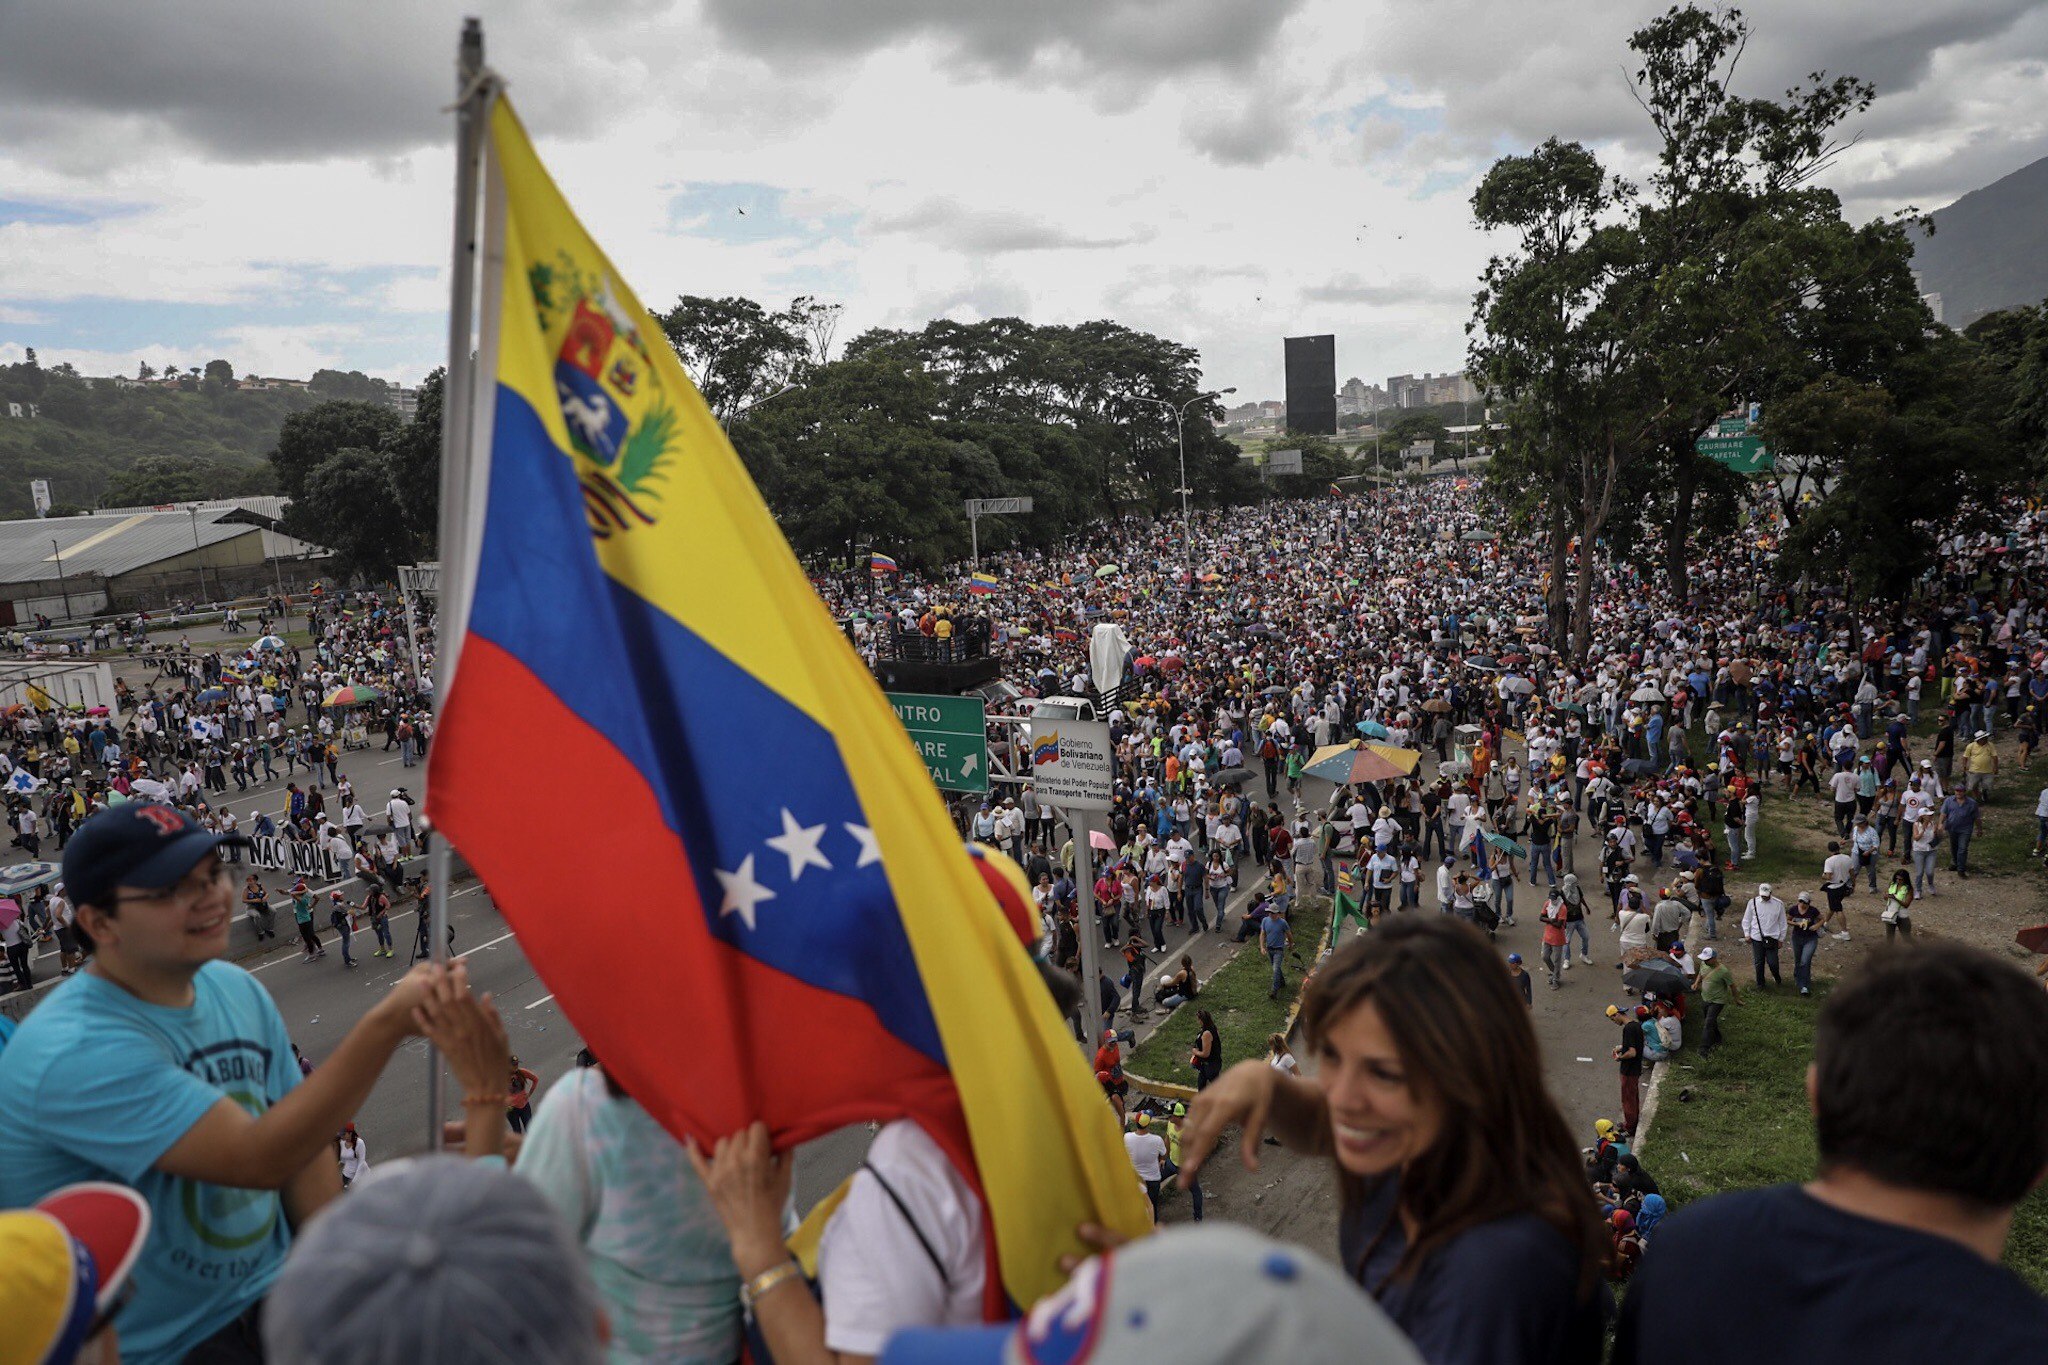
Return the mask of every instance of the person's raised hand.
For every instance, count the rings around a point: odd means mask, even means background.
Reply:
[[[793,1152],[774,1153],[767,1124],[757,1121],[737,1133],[718,1139],[708,1156],[693,1138],[685,1148],[727,1231],[740,1275],[750,1277],[789,1258],[781,1233],[781,1216],[789,1197],[793,1173]]]
[[[466,1097],[504,1092],[511,1069],[509,1044],[503,1022],[489,994],[479,997],[471,994],[465,964],[459,961],[442,971],[428,986],[413,1011],[414,1026],[445,1056]]]
[[[392,986],[385,996],[372,1007],[371,1014],[397,1026],[409,1036],[420,1032],[414,1011],[447,968],[439,964],[424,962],[413,967]]]
[[[1234,1122],[1242,1126],[1241,1155],[1247,1169],[1258,1170],[1258,1154],[1279,1073],[1264,1061],[1246,1060],[1233,1065],[1195,1097],[1181,1131],[1182,1160],[1177,1181],[1181,1189],[1189,1189],[1220,1140],[1223,1128]]]

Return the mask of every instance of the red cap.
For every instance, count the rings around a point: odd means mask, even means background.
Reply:
[[[151,1224],[150,1206],[133,1189],[108,1182],[82,1182],[54,1191],[34,1206],[58,1221],[73,1237],[91,1252],[99,1278],[99,1300],[105,1304],[124,1282],[145,1244]]]

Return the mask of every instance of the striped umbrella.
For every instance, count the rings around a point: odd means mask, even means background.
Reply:
[[[375,702],[382,699],[383,695],[378,689],[364,685],[350,684],[335,689],[323,699],[323,705],[329,707],[344,707]]]

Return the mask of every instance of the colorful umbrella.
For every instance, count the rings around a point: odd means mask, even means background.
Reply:
[[[1089,840],[1091,848],[1106,851],[1114,851],[1117,846],[1113,838],[1109,833],[1099,830],[1090,830]]]
[[[199,692],[195,699],[199,703],[208,704],[226,699],[228,695],[226,689],[218,687],[211,687]]]
[[[1342,785],[1382,781],[1401,777],[1414,770],[1421,756],[1416,751],[1366,744],[1360,740],[1346,744],[1326,746],[1317,750],[1303,770],[1307,774]]]
[[[1363,720],[1357,723],[1357,728],[1361,734],[1371,739],[1385,739],[1390,738],[1390,732],[1382,725],[1377,722],[1369,720]]]
[[[1095,578],[1104,578],[1115,575],[1120,571],[1119,566],[1112,564],[1105,564],[1095,570]]]
[[[378,689],[364,685],[350,684],[335,689],[323,699],[323,705],[329,707],[344,707],[375,702],[382,699],[383,695]]]
[[[275,635],[266,635],[255,642],[254,649],[268,651],[277,651],[286,648],[285,642],[279,637]]]

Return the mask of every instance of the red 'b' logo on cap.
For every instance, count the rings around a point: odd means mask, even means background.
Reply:
[[[184,821],[175,811],[163,806],[151,804],[140,806],[139,815],[153,824],[161,835],[170,836],[183,832],[185,825]]]

